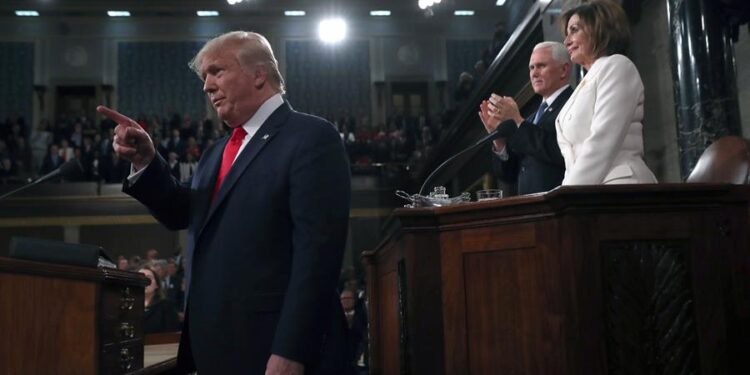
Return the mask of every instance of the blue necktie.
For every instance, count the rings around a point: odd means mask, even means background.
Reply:
[[[542,101],[534,118],[534,119],[533,123],[537,125],[539,124],[539,121],[544,113],[548,107],[546,101]]]

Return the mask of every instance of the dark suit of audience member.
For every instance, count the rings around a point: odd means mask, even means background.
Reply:
[[[573,91],[568,84],[570,64],[567,52],[562,44],[555,42],[545,42],[537,45],[532,53],[530,61],[530,79],[535,92],[543,97],[539,108],[527,119],[521,118],[517,105],[512,98],[499,96],[494,94],[480,105],[480,116],[487,130],[492,133],[497,127],[503,136],[494,142],[495,157],[493,163],[500,179],[510,184],[514,184],[518,195],[537,193],[551,190],[561,184],[565,173],[564,162],[556,137],[555,118]]]
[[[59,155],[59,150],[57,145],[53,144],[49,146],[49,150],[42,163],[40,174],[43,175],[48,173],[58,168],[63,162]]]
[[[180,166],[180,162],[179,162],[177,153],[173,152],[169,152],[167,161],[167,165],[170,172],[177,180],[181,180]]]
[[[116,153],[113,153],[105,158],[103,162],[100,165],[99,176],[107,183],[122,183],[126,176],[127,177],[130,171],[130,163],[126,160],[120,158]]]
[[[349,167],[341,139],[331,124],[319,118],[294,111],[282,98],[283,82],[269,43],[260,33],[232,32],[208,41],[193,61],[192,66],[204,81],[204,89],[221,119],[233,129],[231,139],[224,138],[205,151],[191,181],[182,185],[169,174],[166,161],[157,155],[149,137],[133,120],[105,107],[99,107],[99,111],[118,121],[114,149],[133,163],[133,172],[123,189],[148,207],[157,219],[172,230],[188,228],[188,246],[185,253],[186,311],[177,364],[182,373],[196,369],[201,374],[351,374],[345,355],[346,324],[335,288],[344,251],[350,207],[350,184]]]

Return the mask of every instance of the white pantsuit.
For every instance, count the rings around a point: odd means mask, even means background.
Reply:
[[[640,76],[632,61],[622,55],[613,55],[598,58],[559,113],[556,122],[557,139],[565,162],[566,171],[562,185],[616,184],[639,183],[657,183],[656,179],[643,160],[643,143],[642,128],[644,89]]]

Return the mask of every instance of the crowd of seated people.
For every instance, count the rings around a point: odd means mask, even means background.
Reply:
[[[21,118],[14,120],[7,119],[0,123],[0,183],[19,183],[53,171],[68,160],[75,158],[80,161],[83,171],[80,175],[69,177],[68,180],[81,181],[98,181],[106,183],[121,183],[130,172],[130,163],[120,159],[112,150],[112,137],[115,124],[107,119],[97,124],[85,117],[77,118],[61,118],[53,122],[43,119],[33,131],[27,128],[25,120]],[[210,119],[199,122],[193,120],[188,116],[180,116],[175,114],[168,118],[153,116],[148,120],[143,115],[137,122],[149,132],[155,143],[160,154],[174,165],[173,172],[178,179],[185,181],[191,176],[203,150],[224,134],[225,130]]]
[[[31,169],[32,157],[29,145],[28,132],[26,121],[22,116],[16,119],[7,118],[5,119],[0,119],[0,183],[17,182],[21,181],[23,173]]]
[[[398,113],[387,117],[386,122],[375,126],[371,124],[368,118],[364,116],[358,123],[354,118],[343,116],[336,119],[331,116],[327,116],[337,129],[346,147],[354,172],[368,172],[373,166],[394,165],[412,171],[428,156],[441,136],[444,122],[442,116],[435,116],[431,118],[425,115],[416,116],[408,116]]]
[[[81,163],[84,173],[67,179],[74,181],[92,181],[119,184],[130,174],[130,164],[116,155],[112,149],[113,130],[116,124],[105,119],[98,124],[84,117],[74,118],[61,118],[53,122],[43,119],[33,131],[27,127],[24,119],[8,120],[0,124],[0,183],[19,183],[51,172],[71,158],[77,158]],[[428,156],[440,137],[445,123],[445,114],[432,116],[408,116],[398,113],[386,117],[386,121],[375,126],[365,115],[358,121],[352,116],[325,116],[338,130],[346,148],[355,172],[367,173],[379,165],[390,165],[413,171]],[[175,177],[184,182],[191,177],[204,150],[227,133],[227,128],[208,118],[199,122],[186,115],[174,114],[168,117],[141,115],[137,121],[149,133],[162,157],[168,162]]]

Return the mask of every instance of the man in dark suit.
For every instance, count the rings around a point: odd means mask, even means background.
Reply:
[[[350,374],[346,359],[346,323],[336,290],[347,230],[350,202],[350,182],[349,167],[341,140],[333,125],[322,119],[294,111],[282,98],[283,81],[270,45],[262,35],[248,32],[231,32],[208,41],[190,64],[204,82],[204,89],[221,119],[233,130],[231,137],[219,141],[205,151],[190,183],[183,186],[170,174],[165,160],[155,153],[153,144],[146,133],[133,120],[105,107],[97,109],[118,123],[113,148],[133,163],[133,171],[123,189],[148,207],[157,219],[171,229],[188,228],[189,241],[186,253],[186,312],[178,359],[180,374],[195,369],[202,374]]]
[[[499,127],[503,136],[494,141],[495,165],[501,180],[517,184],[517,195],[528,194],[551,190],[561,184],[565,173],[564,161],[557,143],[555,121],[559,112],[573,91],[568,84],[571,65],[568,53],[563,45],[557,42],[544,42],[535,46],[530,59],[529,70],[533,91],[543,97],[538,110],[525,120],[520,115],[518,107],[512,98],[499,96],[495,94],[481,103],[479,115],[487,131],[492,132]]]

